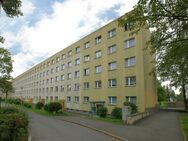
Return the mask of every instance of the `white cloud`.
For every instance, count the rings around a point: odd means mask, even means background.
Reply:
[[[14,63],[14,70],[13,75],[14,77],[31,67],[31,61],[36,62],[38,57],[38,56],[46,54],[46,58],[56,52],[61,50],[77,40],[81,37],[87,34],[105,24],[109,22],[106,18],[100,18],[100,15],[111,9],[116,5],[120,5],[119,11],[116,9],[119,16],[130,10],[134,4],[136,4],[137,0],[131,1],[133,0],[72,0],[66,0],[62,3],[56,1],[52,6],[54,12],[50,15],[43,15],[40,20],[34,26],[30,27],[26,25],[20,29],[19,33],[16,35],[8,33],[10,37],[7,46],[12,46],[16,42],[20,43],[22,48],[22,52],[14,56],[13,55]],[[28,15],[31,14],[28,9],[34,10],[34,6],[31,4],[31,0],[30,1],[24,0],[23,3],[24,7],[23,8],[23,12]],[[24,4],[28,3],[28,5]]]

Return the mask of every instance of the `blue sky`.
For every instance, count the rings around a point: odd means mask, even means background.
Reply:
[[[47,0],[43,1],[39,0],[22,0],[22,11],[24,16],[20,17],[10,18],[6,17],[4,13],[1,13],[0,17],[1,21],[0,30],[0,35],[2,35],[6,38],[6,42],[0,45],[10,50],[12,54],[14,71],[12,74],[14,78],[33,66],[66,47],[71,44],[75,42],[84,36],[103,26],[111,21],[116,18],[131,10],[134,5],[136,4],[137,0]]]

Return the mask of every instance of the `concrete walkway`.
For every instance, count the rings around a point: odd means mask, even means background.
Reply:
[[[86,126],[93,127],[97,129],[105,131],[113,134],[128,140],[129,141],[183,141],[183,139],[181,131],[179,125],[178,117],[179,113],[171,112],[160,111],[147,118],[140,121],[134,125],[119,125],[112,123],[104,122],[93,120],[88,119],[83,116],[77,115],[78,116],[74,116],[55,117],[60,120],[65,120],[76,123]]]

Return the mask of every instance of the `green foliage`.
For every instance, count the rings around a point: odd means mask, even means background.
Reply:
[[[21,1],[19,0],[1,0],[0,3],[0,7],[1,5],[4,11],[8,17],[20,16],[24,15],[23,14],[20,9],[21,7]]]
[[[121,119],[122,119],[122,108],[115,107],[112,111],[111,114],[114,118]]]
[[[44,105],[44,110],[48,111],[49,112],[53,112],[58,113],[58,110],[59,112],[62,108],[62,105],[58,102],[51,102]]]
[[[159,102],[163,101],[167,101],[166,100],[167,95],[164,87],[162,87],[160,82],[158,80],[157,82],[157,92],[158,100]]]
[[[27,108],[32,108],[32,105],[31,104],[27,102],[23,102],[23,106]]]
[[[42,109],[44,106],[45,105],[41,102],[37,102],[35,106],[36,109]]]
[[[0,90],[4,95],[5,93],[5,98],[7,99],[9,93],[14,92],[14,90],[11,79],[9,78],[11,77],[4,76],[2,77],[0,77]]]
[[[2,108],[0,114],[0,140],[3,141],[26,141],[28,137],[28,119],[25,113],[21,112],[16,109],[8,107],[9,108]]]
[[[130,106],[131,108],[131,114],[134,114],[138,112],[138,108],[134,103],[128,102],[124,102],[125,107],[126,106]]]
[[[98,108],[97,111],[97,115],[99,115],[101,117],[106,117],[107,115],[108,109],[105,107],[102,106]]]
[[[22,104],[22,100],[18,98],[10,98],[6,100],[6,102],[12,104],[21,105]]]
[[[150,40],[148,42],[148,46],[150,49],[152,54],[155,54],[156,58],[155,57],[156,62],[155,69],[162,80],[169,80],[171,86],[180,87],[182,88],[182,92],[184,96],[185,109],[188,109],[188,102],[185,95],[186,91],[186,84],[188,84],[188,26],[188,22],[187,24],[188,18],[187,14],[188,0],[180,0],[176,1],[172,0],[163,1],[159,0],[139,0],[133,11],[129,12],[126,16],[126,18],[121,17],[119,21],[121,26],[128,22],[133,22],[135,23],[130,30],[132,31],[132,34],[144,28],[143,27],[152,29]]]

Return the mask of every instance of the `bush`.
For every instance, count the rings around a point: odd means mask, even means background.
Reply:
[[[97,110],[97,115],[99,115],[101,117],[106,117],[107,115],[108,109],[105,107],[99,107]]]
[[[128,102],[124,102],[125,107],[126,106],[130,106],[131,108],[131,114],[137,113],[138,112],[138,108],[134,103]]]
[[[31,108],[33,106],[31,104],[27,102],[23,102],[23,106],[27,108]]]
[[[36,109],[42,109],[44,106],[45,105],[41,102],[37,102],[35,106]]]
[[[22,101],[21,99],[17,98],[13,99],[15,98],[9,98],[11,99],[7,99],[6,102],[12,104],[21,105]]]
[[[5,108],[4,107],[1,109],[0,116],[0,141],[26,141],[28,137],[28,119],[25,113],[21,112],[18,110],[14,108],[9,108],[11,107]]]
[[[58,113],[58,110],[59,112],[62,108],[62,105],[58,102],[52,102],[45,104],[44,109],[45,110],[49,112],[53,112]]]
[[[112,111],[111,114],[114,118],[121,119],[122,119],[122,108],[115,107]]]

